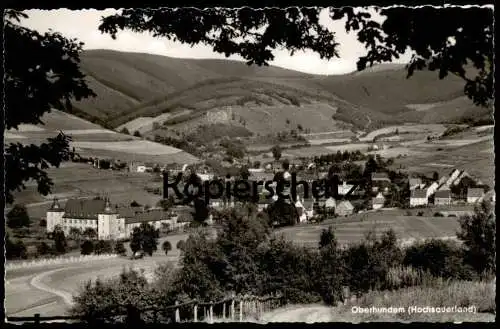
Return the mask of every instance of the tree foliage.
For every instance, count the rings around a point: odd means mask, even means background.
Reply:
[[[165,241],[162,245],[162,249],[165,253],[165,255],[168,255],[168,252],[172,250],[172,246],[170,242],[169,241]]]
[[[79,54],[82,50],[82,43],[77,43],[76,39],[67,39],[57,32],[47,32],[42,34],[19,25],[20,20],[29,17],[25,14],[14,10],[6,10],[4,14],[5,19],[4,32],[4,60],[5,76],[4,80],[5,104],[5,129],[17,129],[20,124],[43,124],[41,119],[44,113],[48,112],[52,109],[71,112],[72,108],[72,100],[79,100],[96,95],[87,86],[83,75],[79,69]],[[6,201],[11,204],[14,199],[13,192],[25,188],[24,183],[30,180],[36,180],[39,194],[47,195],[50,191],[53,184],[45,170],[52,166],[58,168],[62,161],[70,160],[69,138],[62,133],[40,145],[23,145],[19,143],[10,143],[5,147],[6,195]],[[36,54],[36,56],[19,56],[19,54]]]
[[[460,230],[457,234],[457,237],[462,240],[465,246],[465,260],[470,265],[481,275],[490,272],[496,272],[496,217],[491,202],[485,200],[475,207],[475,213],[471,216],[466,216],[459,218]]]
[[[278,145],[274,145],[271,150],[272,152],[273,158],[277,161],[281,158],[282,152],[282,150],[280,146]]]
[[[26,208],[24,205],[20,205],[16,204],[7,214],[6,219],[7,217],[7,227],[15,229],[13,228],[29,227],[30,225],[30,219]]]
[[[399,7],[369,9],[356,9],[352,7],[330,8],[330,18],[335,21],[346,18],[345,31],[356,33],[358,40],[367,48],[367,54],[359,58],[357,65],[358,70],[363,70],[367,67],[377,63],[390,62],[404,54],[408,49],[412,51],[412,59],[407,68],[409,78],[417,70],[438,71],[438,77],[443,80],[449,73],[464,79],[464,92],[476,105],[489,106],[493,98],[493,10],[489,8],[437,8],[426,6],[421,8]],[[216,52],[229,56],[238,55],[245,59],[248,64],[266,65],[274,59],[273,50],[285,48],[293,55],[296,51],[309,50],[328,60],[339,56],[335,35],[319,22],[320,9],[291,7],[286,9],[268,8],[257,10],[243,8],[239,10],[220,8],[202,10],[191,8],[126,9],[117,14],[104,17],[99,29],[115,38],[119,30],[131,30],[135,32],[150,32],[156,37],[162,37],[190,45],[203,44],[210,46]],[[382,23],[374,17],[373,10],[386,19]]]
[[[55,249],[57,253],[62,254],[66,252],[67,248],[67,243],[64,231],[63,232],[62,228],[58,225],[54,228],[53,237],[55,244]]]
[[[94,244],[89,240],[85,240],[81,245],[81,249],[80,247],[81,253],[83,255],[89,255],[93,253],[94,251]]]
[[[159,232],[151,225],[147,223],[142,223],[139,227],[135,227],[132,234],[130,245],[132,252],[135,253],[141,251],[151,256],[157,249],[158,240]]]

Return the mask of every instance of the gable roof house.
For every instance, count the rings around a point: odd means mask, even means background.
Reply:
[[[336,210],[336,214],[340,216],[347,216],[353,214],[354,210],[354,206],[347,200],[343,200],[337,204]]]
[[[379,192],[376,197],[372,199],[372,208],[375,209],[379,209],[383,208],[386,199],[383,195],[383,194]]]
[[[461,172],[460,170],[456,169],[454,169],[450,174],[449,178],[448,179],[445,183],[446,186],[450,187],[455,180],[460,176]]]
[[[428,198],[435,194],[435,193],[438,189],[439,186],[437,182],[433,182],[431,185],[426,188],[426,192],[427,198]]]
[[[343,196],[345,196],[352,193],[355,187],[355,185],[351,184],[347,184],[347,182],[345,181],[340,185],[338,185],[338,190],[337,188],[338,194],[338,195]]]
[[[372,189],[373,192],[377,192],[380,190],[378,189],[383,189],[384,193],[388,192],[388,187],[391,182],[389,178],[387,173],[383,172],[377,172],[371,174]]]
[[[425,189],[416,189],[411,191],[410,198],[410,207],[423,206],[424,206],[428,205],[427,190]]]
[[[421,178],[410,178],[409,181],[409,186],[410,190],[413,190],[417,188],[420,188],[422,184],[422,182]]]
[[[375,172],[371,174],[371,178],[372,182],[391,182],[389,178],[387,173],[383,172]]]
[[[473,178],[464,170],[460,172],[460,173],[457,177],[452,183],[451,185],[454,186],[458,185],[462,180],[462,179],[467,178]]]
[[[484,195],[484,190],[481,188],[468,188],[467,193],[467,203],[475,203],[482,199]]]
[[[449,190],[442,190],[436,192],[434,198],[434,204],[437,205],[447,205],[451,204],[452,199],[451,198],[451,191]]]

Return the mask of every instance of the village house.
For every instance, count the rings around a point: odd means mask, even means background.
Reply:
[[[428,205],[428,201],[427,192],[425,189],[415,189],[410,192],[410,207],[424,206]]]
[[[344,200],[340,202],[339,202],[336,208],[336,214],[339,216],[348,216],[354,213],[354,206],[348,200]]]
[[[143,210],[138,207],[130,207],[126,208],[112,207],[109,198],[102,199],[71,199],[66,202],[64,209],[60,207],[58,200],[54,200],[46,215],[47,221],[47,231],[52,232],[56,226],[60,226],[65,233],[69,234],[71,228],[76,228],[83,232],[88,228],[94,229],[97,234],[97,238],[106,240],[111,239],[120,239],[129,237],[134,227],[139,226],[143,222],[147,222],[155,227],[159,228],[162,224],[176,225],[175,220],[166,215],[168,214],[160,209]]]
[[[354,189],[355,185],[351,184],[347,184],[347,182],[345,181],[340,185],[338,185],[338,195],[341,196],[345,196],[349,194]]]
[[[414,190],[417,189],[422,188],[422,179],[420,178],[410,178],[409,181],[409,188],[410,190]]]
[[[437,182],[433,182],[431,185],[426,188],[426,192],[427,198],[429,198],[433,195],[434,195],[437,190],[439,186]]]
[[[308,216],[307,211],[303,204],[302,204],[301,200],[297,200],[295,203],[295,207],[297,210],[299,218],[299,222],[302,223],[304,223],[308,221]]]
[[[480,188],[468,188],[467,193],[467,203],[475,203],[482,199],[484,195],[484,189]]]
[[[449,190],[440,190],[442,191],[437,191],[434,196],[434,204],[437,205],[447,205],[451,204],[452,200],[451,195],[451,191]]]
[[[450,190],[450,188],[452,184],[459,176],[461,172],[460,170],[456,169],[454,169],[450,174],[448,177],[448,178],[438,189],[438,190],[443,191]]]
[[[383,193],[387,193],[391,182],[389,178],[387,173],[383,172],[381,172],[371,173],[372,191],[375,192],[382,191]]]
[[[333,197],[329,197],[329,198],[325,200],[324,207],[326,215],[334,215],[336,211],[336,201]]]
[[[386,200],[382,193],[379,192],[376,197],[372,199],[372,208],[375,210],[383,208],[384,204],[385,204],[385,200]]]

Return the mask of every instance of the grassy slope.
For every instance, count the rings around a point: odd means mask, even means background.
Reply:
[[[463,113],[469,113],[475,110],[466,99],[455,100],[463,95],[463,81],[452,76],[439,80],[436,72],[417,72],[408,80],[403,66],[395,65],[369,69],[363,72],[340,76],[315,76],[275,67],[263,67],[249,66],[242,62],[206,59],[201,60],[172,58],[149,54],[127,53],[105,50],[91,50],[82,54],[82,70],[89,75],[89,83],[99,95],[95,100],[78,102],[77,107],[93,116],[105,119],[114,127],[141,116],[154,116],[179,109],[188,108],[203,112],[209,109],[236,105],[244,97],[254,98],[262,106],[280,106],[290,104],[286,96],[295,95],[302,102],[313,100],[338,106],[338,120],[346,121],[361,128],[373,129],[387,124],[405,121],[414,121],[427,123],[454,119]],[[407,104],[422,104],[441,102],[433,112],[422,113],[409,108]]]

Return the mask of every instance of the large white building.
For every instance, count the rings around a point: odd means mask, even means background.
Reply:
[[[53,232],[56,226],[60,226],[67,236],[72,228],[76,228],[82,232],[89,228],[93,229],[97,234],[97,239],[119,239],[128,238],[131,234],[134,228],[145,222],[151,224],[156,228],[160,228],[162,224],[168,225],[173,228],[185,225],[185,223],[178,223],[177,216],[160,209],[145,210],[140,207],[126,207],[120,208],[111,206],[110,199],[71,199],[67,201],[64,208],[60,207],[59,203],[56,198],[46,214],[47,224],[47,232]]]

